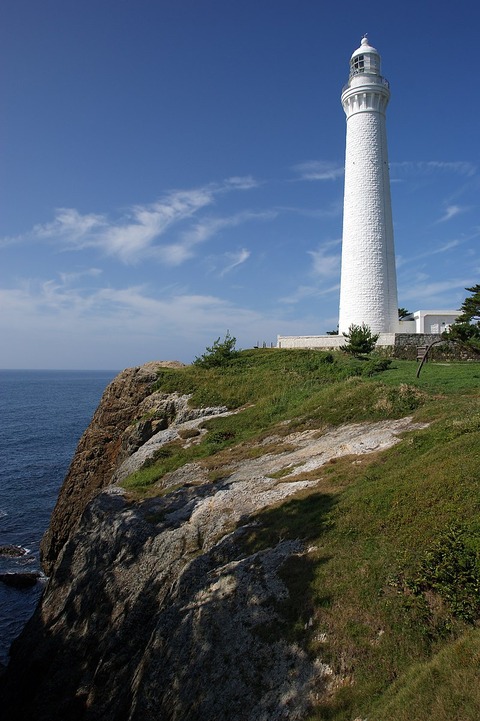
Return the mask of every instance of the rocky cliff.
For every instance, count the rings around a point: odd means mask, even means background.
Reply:
[[[160,363],[151,363],[122,373],[111,383],[78,447],[42,545],[43,564],[50,579],[39,607],[12,651],[12,661],[1,685],[2,715],[5,721],[148,720],[208,721],[221,720],[270,721],[305,718],[313,701],[330,692],[341,681],[326,662],[309,652],[289,627],[288,612],[290,600],[289,563],[306,569],[317,550],[296,539],[281,539],[256,552],[247,542],[251,530],[261,524],[258,513],[316,488],[315,469],[346,453],[359,456],[396,444],[400,433],[413,427],[410,418],[346,425],[336,429],[306,430],[262,438],[244,454],[227,453],[214,474],[207,463],[192,462],[162,477],[145,496],[134,495],[120,486],[124,479],[174,439],[183,444],[197,442],[206,431],[202,424],[211,417],[229,413],[225,407],[192,408],[188,396],[154,389]]]

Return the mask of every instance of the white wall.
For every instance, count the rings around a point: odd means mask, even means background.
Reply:
[[[449,325],[453,323],[460,313],[459,311],[453,310],[419,310],[414,313],[416,328],[416,333],[441,333],[448,329]]]
[[[277,348],[291,349],[296,348],[302,348],[306,349],[310,348],[332,350],[338,349],[347,342],[343,335],[327,335],[317,336],[313,335],[307,336],[287,336],[277,335]],[[388,346],[395,346],[395,333],[381,333],[376,345],[381,347]]]

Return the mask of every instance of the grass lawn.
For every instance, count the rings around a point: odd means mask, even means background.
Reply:
[[[480,362],[428,362],[422,367],[419,379],[415,378],[419,363],[412,361],[398,361],[394,360],[390,368],[382,376],[382,380],[386,383],[409,383],[419,388],[432,393],[449,393],[480,392]]]

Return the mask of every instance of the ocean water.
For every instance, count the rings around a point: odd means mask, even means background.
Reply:
[[[89,423],[105,388],[118,371],[30,371],[0,370],[0,546],[13,545],[27,549],[27,554],[13,558],[0,555],[0,573],[12,573],[40,571],[39,554],[40,541],[47,527],[60,487],[65,476],[79,439]],[[22,590],[9,587],[0,581],[0,662],[7,663],[10,643],[20,632],[31,615],[46,581],[41,579],[34,588]]]

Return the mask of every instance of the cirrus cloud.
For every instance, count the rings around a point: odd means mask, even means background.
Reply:
[[[310,181],[321,180],[335,180],[344,175],[344,166],[334,162],[319,160],[311,160],[297,164],[292,168],[299,176],[298,180],[306,180]]]
[[[222,183],[212,183],[195,189],[170,191],[153,203],[133,206],[115,220],[104,214],[82,214],[74,208],[61,208],[56,211],[53,221],[35,225],[29,232],[13,238],[2,238],[0,244],[5,245],[36,240],[55,243],[59,251],[80,251],[86,249],[94,249],[106,256],[114,257],[126,264],[134,264],[140,261],[153,258],[167,265],[179,265],[194,255],[194,247],[210,238],[223,228],[235,226],[252,219],[264,220],[276,217],[276,211],[260,212],[238,212],[228,217],[197,217],[208,207],[214,206],[218,195],[223,193],[246,191],[259,185],[253,177],[231,177]]]

